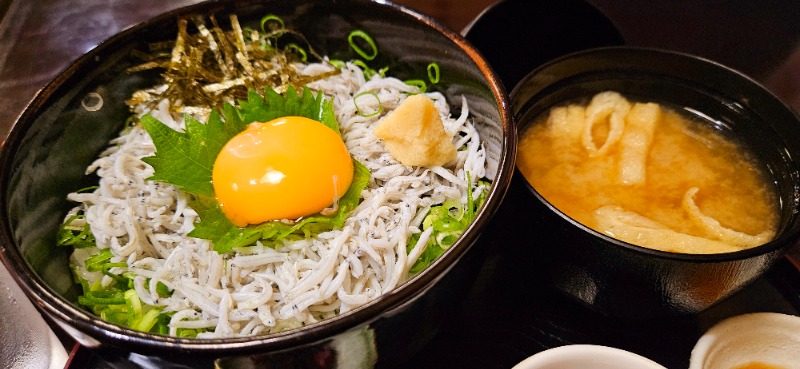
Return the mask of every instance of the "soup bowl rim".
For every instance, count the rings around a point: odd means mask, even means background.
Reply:
[[[800,165],[796,158],[786,158],[785,164],[795,175],[791,177],[795,191],[793,204],[780,204],[791,208],[787,210],[791,212],[788,219],[784,219],[783,226],[772,240],[761,245],[736,251],[721,253],[699,254],[670,252],[641,246],[620,240],[593,229],[570,217],[551,203],[528,181],[516,166],[514,172],[514,178],[519,178],[527,191],[548,208],[549,212],[553,213],[572,225],[577,231],[588,235],[607,244],[613,244],[620,250],[636,255],[643,255],[662,260],[693,263],[717,263],[743,260],[785,249],[800,237],[800,177],[797,173]],[[776,96],[748,75],[713,60],[685,52],[653,47],[621,45],[623,46],[605,46],[573,52],[551,60],[531,71],[516,84],[509,94],[512,103],[518,136],[522,137],[524,130],[534,122],[521,119],[527,112],[531,97],[520,104],[515,103],[524,87],[552,67],[577,58],[586,58],[598,54],[616,53],[614,57],[627,53],[648,54],[649,57],[666,57],[696,65],[703,64],[733,78],[738,78],[750,88],[770,98],[774,103],[793,115],[794,119],[800,124],[800,119],[797,114]],[[651,77],[654,73],[662,77],[673,77],[667,72],[654,72],[650,66],[646,71],[626,69],[623,73],[644,73]],[[603,74],[612,71],[604,69],[592,69],[568,76],[574,78],[582,73],[590,73]],[[539,90],[536,95],[541,93],[548,95],[571,84],[566,82],[563,86],[559,86],[550,91]],[[555,105],[541,108],[541,114]],[[692,81],[691,84],[698,86],[698,82]],[[551,84],[556,84],[563,80],[559,80]],[[562,101],[555,104],[565,103]]]

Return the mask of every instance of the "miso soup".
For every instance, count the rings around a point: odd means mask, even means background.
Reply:
[[[548,114],[532,124],[520,136],[517,165],[524,177],[547,201],[573,219],[593,229],[626,242],[663,251],[681,253],[719,253],[736,251],[764,244],[774,237],[779,217],[776,189],[759,162],[741,145],[697,117],[663,104],[631,101],[617,93],[609,91],[597,94],[586,104],[573,104],[552,108]]]

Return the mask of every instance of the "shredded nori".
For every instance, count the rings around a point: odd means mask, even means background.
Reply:
[[[168,99],[171,105],[180,110],[184,107],[207,109],[220,109],[224,102],[246,99],[248,90],[263,91],[268,88],[283,94],[290,86],[298,90],[309,83],[338,74],[339,69],[315,75],[302,75],[291,63],[303,57],[311,56],[322,62],[326,61],[309,44],[301,33],[285,28],[269,29],[262,31],[240,27],[237,15],[230,15],[231,31],[222,30],[213,14],[207,18],[211,24],[210,29],[204,16],[178,19],[178,36],[174,41],[149,44],[149,52],[137,51],[134,55],[145,62],[128,69],[131,73],[163,68],[162,76],[167,87],[164,91],[150,90],[134,94],[126,103],[130,106],[145,104],[153,106],[163,99]],[[298,41],[306,45],[301,53],[297,53]],[[280,43],[280,38],[290,38],[292,43]],[[189,33],[190,21],[194,26],[195,33]]]

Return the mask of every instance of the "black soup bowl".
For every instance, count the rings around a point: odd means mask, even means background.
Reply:
[[[561,212],[531,186],[517,169],[504,207],[498,218],[518,232],[506,236],[506,241],[516,247],[535,249],[530,264],[531,278],[539,278],[599,313],[612,317],[642,319],[698,313],[718,303],[759,277],[798,240],[800,234],[798,161],[800,157],[800,123],[795,113],[773,95],[751,79],[720,64],[693,56],[669,51],[630,47],[607,47],[578,52],[559,58],[533,71],[515,86],[510,96],[520,138],[524,136],[526,128],[553,107],[576,101],[585,101],[603,91],[615,91],[633,101],[665,103],[690,115],[700,114],[709,125],[740,143],[765,165],[769,182],[774,182],[780,204],[780,218],[776,236],[771,242],[750,249],[718,254],[687,254],[666,252],[642,247],[617,240],[583,225]],[[545,151],[532,155],[549,155]],[[652,156],[647,160],[659,160]]]
[[[410,357],[432,337],[443,318],[462,300],[482,263],[476,242],[491,217],[497,211],[509,185],[514,166],[516,139],[507,96],[499,80],[480,54],[458,34],[417,13],[390,3],[353,0],[337,1],[320,0],[286,1],[243,0],[239,1],[211,1],[175,10],[119,33],[74,62],[36,96],[17,121],[1,151],[2,182],[0,196],[0,257],[23,289],[38,308],[84,346],[115,355],[135,354],[150,357],[158,368],[174,365],[233,367],[390,367]],[[486,201],[463,236],[427,269],[373,302],[329,320],[277,334],[219,339],[187,339],[140,332],[103,321],[76,304],[79,288],[72,283],[68,251],[55,248],[56,233],[68,209],[75,205],[66,200],[67,193],[93,184],[84,174],[87,167],[124,127],[130,114],[125,103],[133,91],[155,84],[158,73],[127,73],[126,69],[142,62],[131,54],[134,50],[147,51],[149,43],[176,39],[178,18],[214,14],[222,26],[229,14],[236,14],[242,26],[258,29],[260,19],[269,13],[280,17],[288,28],[301,32],[318,53],[342,60],[356,58],[347,41],[349,31],[363,29],[375,40],[379,50],[378,64],[389,66],[391,74],[401,79],[423,78],[431,61],[440,65],[440,80],[432,88],[444,93],[452,107],[459,110],[464,96],[485,144],[492,183]],[[102,109],[84,109],[85,97],[102,97]]]

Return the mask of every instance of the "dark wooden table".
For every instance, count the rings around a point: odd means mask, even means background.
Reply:
[[[800,35],[800,2],[781,0],[750,1],[746,0],[672,0],[668,1],[652,0],[627,1],[609,0],[587,0],[605,13],[618,28],[630,44],[665,48],[692,53],[720,62],[750,75],[800,110],[800,51],[796,51]],[[162,12],[199,1],[195,0],[0,0],[0,41],[0,138],[5,137],[15,119],[36,92],[70,62],[106,38],[125,28]],[[496,0],[397,0],[402,4],[438,19],[455,30],[460,30]],[[524,17],[535,23],[538,12],[535,0],[531,0],[531,12]]]
[[[701,316],[685,317],[633,326],[629,323],[604,319],[566,301],[544,288],[532,290],[519,284],[521,276],[507,265],[517,254],[487,253],[484,267],[467,299],[451,320],[445,322],[441,334],[419,355],[411,359],[409,367],[426,368],[456,367],[467,368],[507,368],[525,357],[542,349],[568,343],[597,343],[628,349],[645,355],[670,368],[685,368],[688,363],[688,350],[705,328],[726,316],[751,311],[777,311],[797,314],[800,303],[800,274],[789,258],[780,263],[765,277],[724,304]],[[664,48],[696,54],[740,70],[766,86],[796,110],[800,112],[800,1],[702,0],[641,1],[588,0],[612,21],[629,44]],[[0,0],[0,140],[4,140],[15,119],[35,93],[72,61],[108,37],[136,23],[173,8],[197,2],[193,0]],[[397,2],[438,19],[455,30],[461,30],[495,0],[401,0]],[[536,8],[537,0],[506,0],[530,2],[530,11],[513,21],[534,22],[548,10]],[[91,358],[83,358],[96,367],[113,367]],[[795,250],[790,257],[800,261],[800,250]]]

